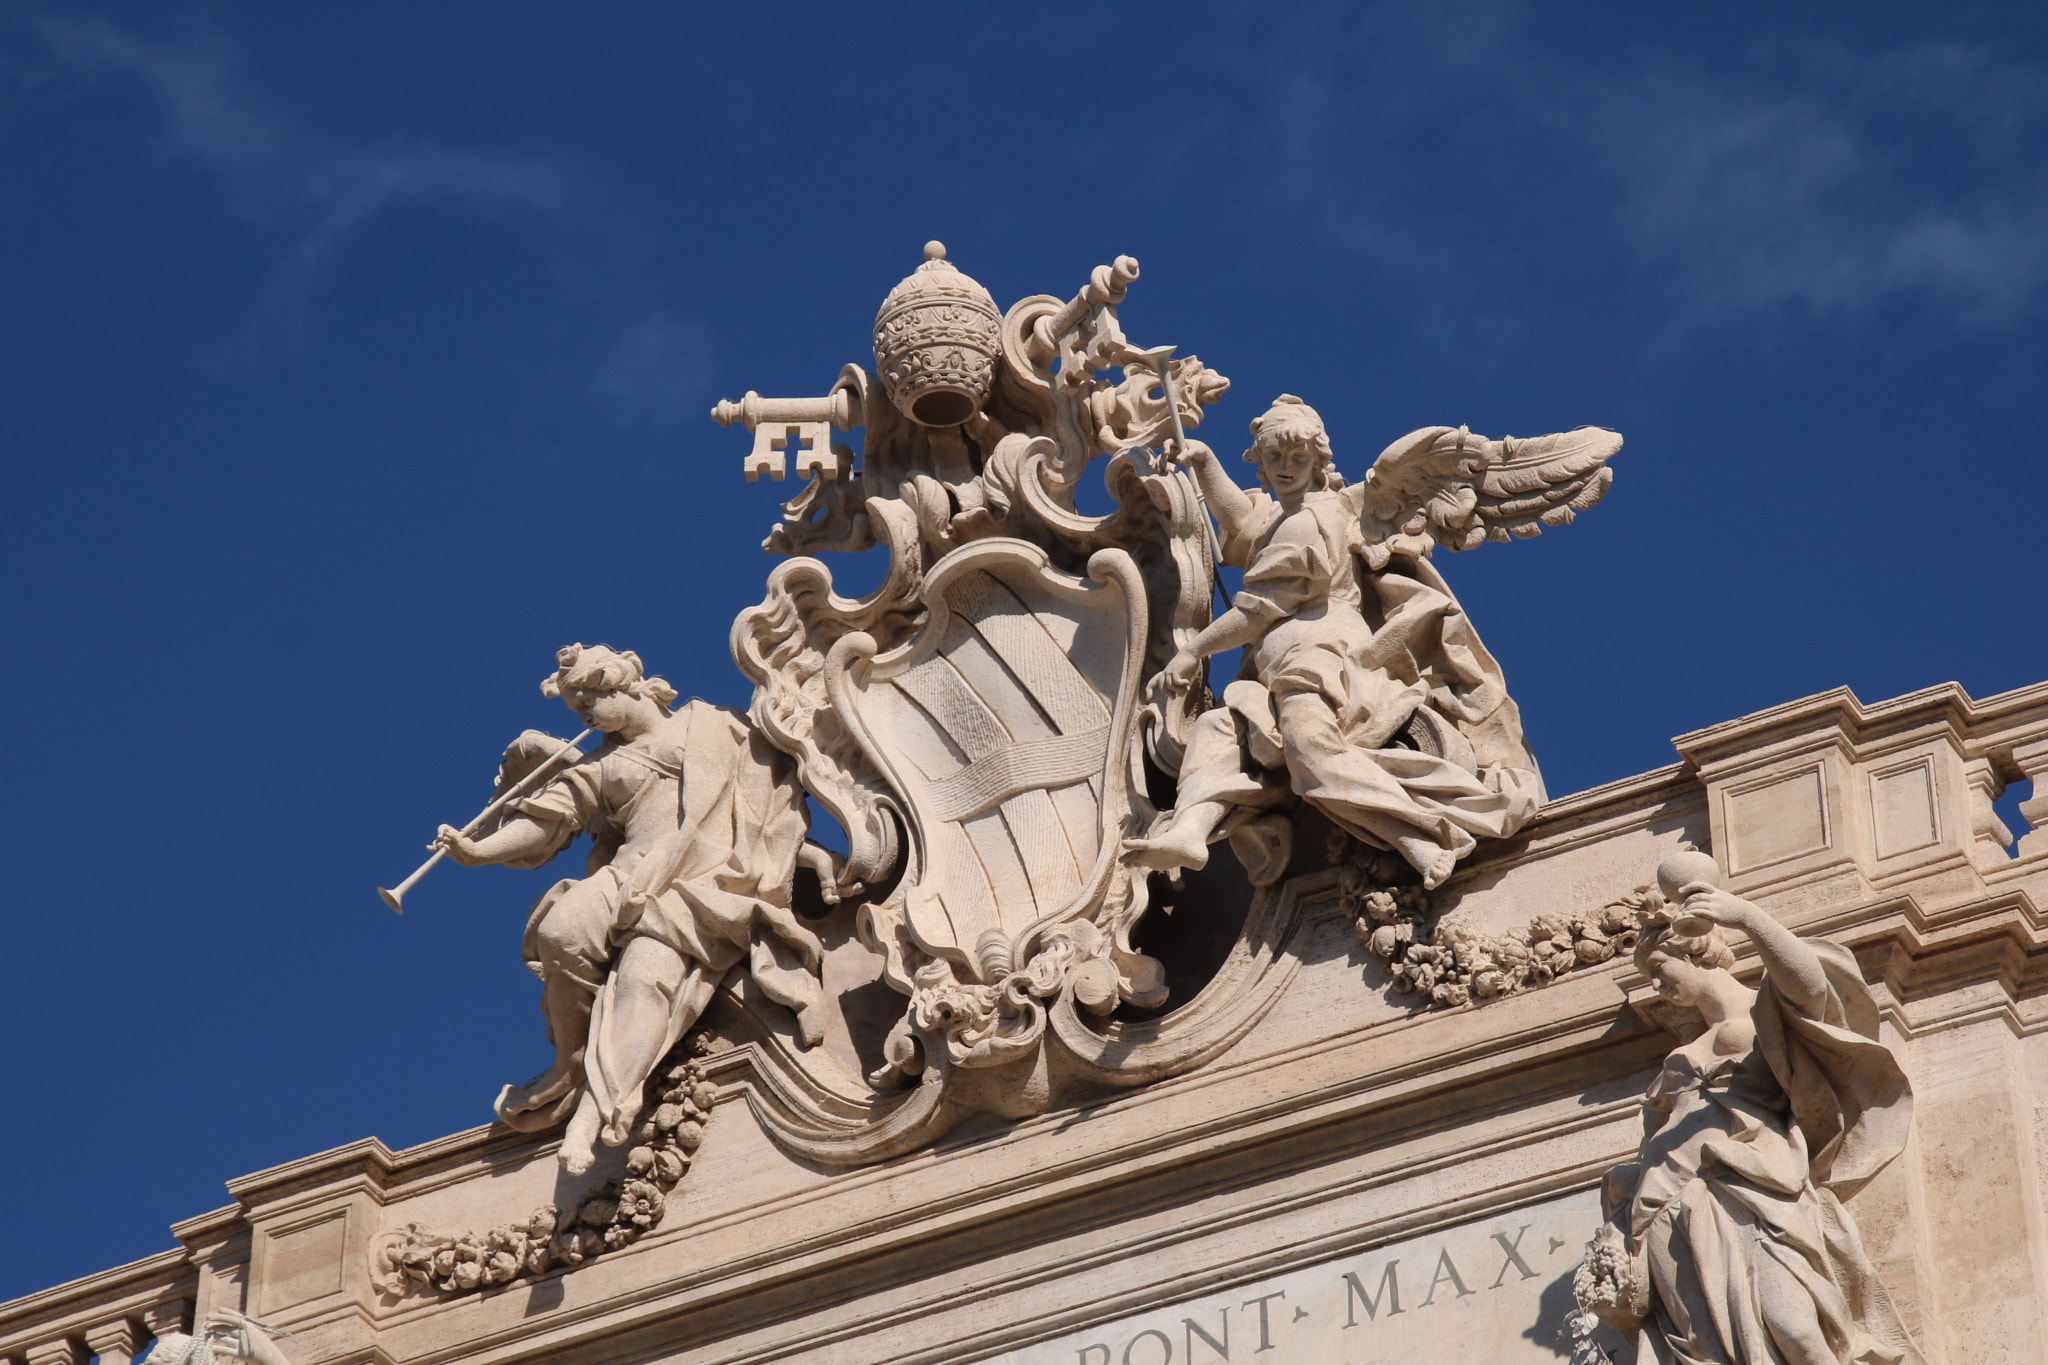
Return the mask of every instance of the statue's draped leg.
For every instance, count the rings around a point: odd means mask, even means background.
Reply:
[[[1532,813],[1532,799],[1518,782],[1482,779],[1445,760],[1408,749],[1363,749],[1348,741],[1328,700],[1316,692],[1287,692],[1276,697],[1280,731],[1293,790],[1353,836],[1398,852],[1423,875],[1425,887],[1437,887],[1475,846],[1478,837],[1502,838]]]
[[[1234,809],[1265,810],[1288,802],[1289,791],[1280,771],[1278,748],[1270,749],[1271,764],[1263,764],[1259,732],[1233,707],[1225,706],[1202,713],[1193,724],[1181,770],[1176,805],[1181,811],[1202,803],[1214,803]],[[1232,695],[1247,684],[1232,684]]]
[[[532,1132],[560,1122],[564,1106],[582,1080],[593,1004],[605,976],[612,951],[610,934],[615,916],[617,880],[608,868],[586,879],[559,881],[537,901],[530,915],[522,953],[529,967],[543,982],[541,1005],[556,1058],[546,1071],[525,1085],[505,1088],[494,1107],[500,1119],[515,1128]]]
[[[617,966],[597,998],[591,1019],[585,1100],[607,1145],[619,1145],[627,1139],[641,1108],[645,1084],[659,1061],[703,1013],[724,974],[683,955],[658,939],[644,936],[632,938],[620,954]]]

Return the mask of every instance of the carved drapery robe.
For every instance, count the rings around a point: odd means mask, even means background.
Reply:
[[[560,974],[595,997],[585,1062],[586,1082],[607,1118],[646,1078],[621,1074],[610,1062],[617,1049],[607,1030],[608,965],[630,938],[653,937],[674,950],[686,964],[685,980],[676,984],[668,1038],[653,1055],[662,1056],[702,1011],[725,974],[744,958],[765,995],[795,1010],[807,1042],[820,1032],[821,987],[813,971],[820,945],[789,909],[795,859],[807,831],[807,816],[793,761],[769,745],[743,715],[696,700],[678,708],[647,745],[604,745],[511,806],[515,812],[551,828],[547,853],[526,861],[537,866],[586,829],[594,841],[586,878],[559,881],[539,898],[529,915],[521,956],[545,984]]]
[[[1246,530],[1223,545],[1223,562],[1245,570],[1244,586],[1232,605],[1266,624],[1260,639],[1247,648],[1241,678],[1226,689],[1223,705],[1198,720],[1182,766],[1179,805],[1215,800],[1248,812],[1285,805],[1291,790],[1357,838],[1400,853],[1434,888],[1483,837],[1505,838],[1527,821],[1544,800],[1541,779],[1499,669],[1442,579],[1425,559],[1394,558],[1381,573],[1361,572],[1357,510],[1336,491],[1310,493],[1293,515],[1264,493],[1254,493]],[[1455,757],[1440,757],[1390,743],[1418,704],[1433,709],[1466,742]]]
[[[1651,1285],[1650,1316],[1641,1329],[1648,1358],[1662,1365],[1810,1365],[1806,1357],[1785,1351],[1772,1326],[1788,1304],[1810,1303],[1837,1365],[1921,1365],[1842,1202],[1903,1149],[1911,1116],[1911,1091],[1893,1053],[1876,1039],[1878,1013],[1851,953],[1835,944],[1812,940],[1829,982],[1827,998],[1813,1015],[1795,1010],[1767,978],[1752,1009],[1757,1044],[1748,1056],[1703,1059],[1685,1046],[1673,1051],[1644,1099],[1646,1131],[1637,1162],[1612,1171],[1605,1190],[1610,1215],[1627,1231],[1632,1257]]]

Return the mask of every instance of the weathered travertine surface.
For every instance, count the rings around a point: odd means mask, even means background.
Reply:
[[[179,1226],[179,1250],[0,1308],[0,1356],[75,1361],[229,1305],[289,1328],[295,1362],[346,1361],[1061,1361],[1099,1343],[1121,1352],[1156,1326],[1186,1361],[1186,1318],[1217,1335],[1227,1306],[1234,1360],[1257,1333],[1256,1295],[1287,1291],[1267,1304],[1273,1331],[1346,1333],[1346,1272],[1374,1297],[1392,1259],[1405,1311],[1348,1330],[1380,1354],[1261,1357],[1429,1362],[1437,1331],[1473,1333],[1497,1359],[1564,1360],[1549,1332],[1563,1329],[1578,1252],[1599,1221],[1600,1179],[1638,1148],[1638,1101],[1672,1044],[1657,996],[1625,954],[1489,1002],[1444,1009],[1392,991],[1329,870],[1287,883],[1266,912],[1287,986],[1246,1037],[1209,1065],[1131,1092],[1013,1122],[983,1118],[927,1149],[861,1169],[792,1160],[754,1118],[780,1045],[728,991],[712,1008],[722,1048],[706,1061],[716,1101],[693,1167],[652,1234],[574,1268],[477,1294],[388,1297],[373,1287],[374,1254],[404,1225],[482,1230],[573,1199],[549,1139],[490,1126],[398,1154],[370,1140],[232,1183],[233,1205]],[[1829,693],[1680,738],[1683,765],[1550,803],[1513,843],[1486,848],[1437,893],[1448,914],[1500,934],[1551,906],[1593,907],[1629,894],[1680,845],[1753,847],[1756,790],[1804,790],[1819,837],[1771,864],[1736,864],[1729,887],[1797,932],[1852,949],[1915,1094],[1907,1150],[1848,1202],[1871,1260],[1929,1361],[2042,1361],[2048,1273],[2041,1133],[2048,1118],[2047,961],[2048,849],[1987,828],[1988,798],[2048,738],[2048,683],[1980,702],[1946,686],[1872,706]],[[1881,842],[1874,800],[1902,769],[1919,777],[1921,844]],[[1505,1277],[1493,1237],[1527,1225],[1522,1257],[1539,1278]],[[831,964],[853,937],[844,908],[815,924]],[[1444,1248],[1472,1296],[1446,1281],[1422,1309]],[[1755,981],[1756,959],[1738,956],[1736,977]]]
[[[876,316],[874,370],[849,364],[824,397],[721,402],[713,416],[754,433],[746,474],[808,476],[764,546],[785,558],[732,629],[734,659],[756,689],[746,714],[685,702],[627,651],[569,646],[546,685],[602,737],[590,752],[534,731],[513,740],[485,815],[435,837],[436,860],[540,866],[587,833],[589,856],[533,907],[524,957],[541,980],[555,1062],[497,1100],[498,1123],[395,1154],[373,1138],[231,1183],[232,1205],[177,1226],[179,1250],[0,1307],[0,1359],[123,1365],[147,1343],[248,1313],[293,1362],[1056,1362],[1630,1360],[1615,1325],[1673,1335],[1688,1276],[1635,1258],[1644,1239],[1580,1260],[1603,1220],[1657,1212],[1616,1168],[1706,1175],[1644,1137],[1644,1104],[1701,1045],[1778,1079],[1794,1110],[1819,1092],[1730,1021],[1754,990],[1789,1030],[1851,1021],[1872,1098],[1857,1121],[1884,1140],[1845,1156],[1819,1151],[1767,1237],[1736,1229],[1714,1247],[1778,1246],[1815,1219],[1858,1232],[1827,1283],[1856,1289],[1830,1319],[1938,1362],[2048,1361],[2048,1233],[2043,1214],[2048,827],[2007,831],[1992,806],[2008,784],[2048,773],[2048,683],[1979,702],[1950,685],[1870,706],[1831,692],[1679,737],[1677,765],[1548,803],[1506,683],[1434,555],[1537,533],[1599,502],[1620,437],[1596,428],[1518,441],[1429,426],[1396,440],[1352,483],[1310,405],[1284,395],[1252,427],[1260,490],[1240,489],[1191,429],[1228,384],[1198,360],[1131,344],[1117,319],[1138,266],[1121,256],[1068,299],[1038,294],[1002,309],[935,244]],[[1673,914],[1741,930],[1708,985],[1674,988]],[[873,593],[840,597],[819,548],[887,558]],[[1709,867],[1726,888],[1653,886],[1658,865]],[[1245,671],[1215,698],[1202,660],[1242,646]],[[1096,460],[1115,512],[1083,515],[1074,491]],[[1756,1321],[1787,1322],[1779,1281],[1751,1276]],[[1761,1128],[1792,1172],[1807,1122]],[[844,854],[807,838],[808,803],[839,822]],[[1796,986],[1809,956],[1830,964],[1826,1000]],[[1244,569],[1244,590],[1219,604],[1218,563]],[[421,869],[385,898],[432,893]]]

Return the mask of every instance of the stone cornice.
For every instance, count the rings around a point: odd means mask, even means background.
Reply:
[[[1855,743],[1876,742],[1904,728],[1935,723],[1972,733],[1974,752],[2016,743],[2023,733],[2048,724],[2048,681],[1977,700],[1951,681],[1866,706],[1849,688],[1842,687],[1804,697],[1733,720],[1676,736],[1671,742],[1691,769],[1698,770],[1733,752],[1751,754],[1830,724]]]
[[[1118,1233],[1041,1270],[1046,1277],[1169,1248],[1192,1230],[1148,1216],[1257,1172],[1262,1196],[1234,1199],[1230,1219],[1252,1222],[1397,1179],[1413,1179],[1570,1130],[1614,1125],[1615,1155],[1625,1154],[1642,1071],[1661,1053],[1667,1039],[1623,1006],[1643,983],[1621,961],[1488,1005],[1407,1015],[1270,1054],[1233,1059],[1082,1109],[1049,1114],[990,1133],[967,1133],[879,1167],[840,1172],[788,1197],[659,1234],[608,1264],[616,1268],[685,1237],[755,1248],[740,1256],[447,1351],[392,1353],[416,1362],[575,1358],[559,1353],[710,1311],[721,1322],[742,1303],[766,1313],[780,1286],[828,1278],[873,1296],[917,1249],[967,1236],[988,1256],[1114,1224]],[[1955,1022],[1911,1017],[1914,998],[1967,981],[1996,982],[2007,999],[2038,993],[2048,977],[2048,920],[2023,888],[1929,912],[1909,895],[1786,916],[1794,929],[1843,936],[1894,999],[1886,1017],[1910,1033]],[[395,1199],[408,1168],[435,1184],[495,1146],[510,1155],[505,1131],[488,1126],[394,1153],[372,1138],[236,1180],[231,1189],[262,1207],[291,1207],[321,1190],[372,1185]],[[134,1315],[194,1274],[185,1253],[172,1251],[0,1306],[0,1355],[119,1314]],[[1593,1182],[1605,1157],[1532,1181],[1430,1206],[1431,1215],[1372,1229],[1381,1241]],[[847,1223],[831,1207],[880,1182],[916,1183],[927,1197],[894,1215]],[[178,1224],[181,1241],[219,1245],[242,1232],[249,1205],[235,1205]],[[1278,1263],[1343,1253],[1357,1240],[1335,1235],[1291,1246]],[[1026,1154],[1077,1128],[1089,1137],[1086,1149],[1046,1163]],[[385,1336],[434,1311],[424,1303],[375,1316]],[[1334,1158],[1348,1151],[1376,1154],[1377,1174],[1346,1172]],[[931,1309],[922,1296],[880,1310],[893,1321]],[[1072,1321],[1128,1305],[1108,1301],[1073,1310]],[[1262,1262],[1218,1269],[1225,1278],[1271,1270]],[[990,1164],[1021,1173],[995,1183],[975,1174]],[[764,1236],[774,1226],[814,1228],[807,1236]],[[1507,1129],[1486,1129],[1488,1114],[1519,1117]],[[882,1325],[865,1317],[845,1328],[850,1335]]]
[[[366,1240],[414,1200],[544,1163],[556,1142],[489,1124],[395,1152],[371,1137],[229,1181],[234,1203],[175,1225],[183,1247],[0,1306],[0,1359],[208,1302],[209,1284],[260,1278],[267,1254],[326,1218],[347,1229],[343,1292],[292,1302],[291,1324],[322,1338],[329,1360],[443,1362],[619,1360],[717,1337],[731,1362],[773,1360],[791,1341],[776,1325],[827,1302],[860,1303],[809,1345],[898,1330],[957,1301],[999,1265],[1004,1293],[1141,1260],[1171,1278],[1070,1299],[1032,1330],[1050,1333],[1137,1307],[1151,1294],[1240,1280],[1584,1188],[1631,1149],[1642,1081],[1670,1041],[1646,982],[1622,959],[1573,971],[1545,987],[1458,1009],[1390,1013],[1386,1005],[1299,1015],[1277,1033],[1254,1032],[1202,1067],[1107,1099],[1018,1121],[976,1120],[931,1147],[871,1166],[832,1170],[795,1165],[759,1198],[702,1201],[690,1217],[578,1269],[564,1305],[508,1319],[497,1290],[470,1299],[475,1330],[448,1337],[433,1327],[447,1305],[433,1298],[374,1303],[363,1268]],[[1532,882],[1502,878],[1613,839],[1625,850],[1761,817],[1726,804],[1790,775],[1824,800],[1815,850],[1755,863],[1744,889],[1797,933],[1834,938],[1858,953],[1890,1028],[1908,1040],[1991,1020],[2021,1035],[2048,1030],[2048,849],[1989,859],[1970,801],[1989,802],[1995,774],[2034,772],[2048,746],[2048,683],[1977,701],[1948,683],[1868,707],[1841,688],[1678,737],[1683,762],[1551,801],[1518,838],[1488,847],[1448,884],[1516,911]],[[1292,883],[1303,910],[1282,950],[1302,961],[1302,990],[1368,993],[1380,988],[1367,956],[1331,946],[1353,942],[1331,872]],[[709,1058],[726,1126],[785,1079],[762,1039]],[[1891,852],[1876,835],[1873,782],[1919,773],[1936,838]],[[1217,1230],[1263,1224],[1303,1230],[1257,1259],[1203,1263],[1186,1249]],[[1018,1342],[1013,1334],[886,1356],[905,1365]],[[1317,1230],[1317,1209],[1347,1199],[1383,1210],[1368,1220]],[[1455,1171],[1492,1171],[1481,1188],[1436,1190]],[[1516,1171],[1517,1152],[1558,1152],[1540,1172]]]
[[[878,1167],[839,1173],[821,1185],[648,1239],[649,1253],[682,1236],[753,1248],[751,1253],[574,1311],[534,1337],[519,1329],[420,1361],[550,1358],[600,1334],[612,1342],[665,1319],[669,1349],[680,1348],[674,1327],[705,1314],[727,1326],[741,1302],[770,1313],[780,1285],[840,1283],[849,1297],[882,1299],[903,1258],[970,1237],[979,1257],[999,1257],[1042,1242],[1115,1228],[1080,1258],[1056,1257],[1036,1272],[1047,1277],[1085,1272],[1090,1262],[1158,1254],[1197,1232],[1182,1219],[1146,1226],[1146,1213],[1203,1197],[1257,1172],[1258,1197],[1236,1191],[1229,1218],[1253,1223],[1392,1179],[1415,1179],[1576,1129],[1612,1125],[1614,1151],[1515,1191],[1492,1189],[1443,1205],[1440,1222],[1590,1184],[1631,1146],[1642,1078],[1670,1041],[1625,1007],[1634,969],[1619,961],[1530,993],[1456,1011],[1418,1013],[1273,1054],[1220,1063],[1090,1107],[1029,1119],[992,1134],[969,1135]],[[2009,893],[1929,913],[1909,896],[1812,912],[1793,925],[1806,933],[1855,924],[1851,944],[1901,1002],[1968,977],[2029,991],[2048,968],[2048,933],[2030,897]],[[856,1202],[863,1186],[903,1181],[921,1190],[917,1206],[860,1221],[836,1217],[838,1201]],[[843,1327],[847,1338],[929,1311],[955,1290],[940,1288]],[[1292,1246],[1281,1260],[1293,1263],[1344,1252],[1353,1245],[1341,1236]],[[1048,1163],[1027,1155],[1074,1131],[1087,1132],[1087,1149]],[[1341,1156],[1370,1151],[1381,1172],[1368,1177],[1344,1172]],[[1427,1229],[1425,1219],[1373,1228],[1378,1241]],[[1270,1266],[1235,1265],[1215,1272],[1225,1278],[1264,1273]],[[1016,1174],[991,1183],[977,1173],[993,1166]],[[815,1229],[778,1240],[769,1227]],[[772,1360],[772,1353],[735,1355],[733,1361]],[[1230,1107],[1229,1096],[1268,1097]]]
[[[103,1323],[137,1319],[154,1306],[190,1299],[198,1275],[183,1249],[173,1249],[0,1304],[0,1359],[12,1359],[37,1343],[63,1337],[79,1337]]]

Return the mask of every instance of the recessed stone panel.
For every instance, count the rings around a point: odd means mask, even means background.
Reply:
[[[264,1256],[261,1312],[275,1312],[342,1289],[343,1254],[346,1242],[346,1211],[338,1210],[315,1221],[267,1234]]]
[[[1830,845],[1829,822],[1821,764],[1726,793],[1724,800],[1730,847],[1730,872],[1737,874],[1824,850]]]
[[[1872,772],[1870,782],[1876,852],[1880,858],[1894,857],[1936,844],[1941,836],[1932,759],[1923,755],[1908,762]]]
[[[1571,1277],[1600,1219],[1597,1193],[1587,1192],[1191,1298],[988,1359],[982,1365],[1191,1365],[1228,1360],[1370,1362],[1374,1365],[1433,1365],[1452,1360],[1504,1365],[1553,1365],[1571,1355],[1566,1317],[1572,1306]]]

